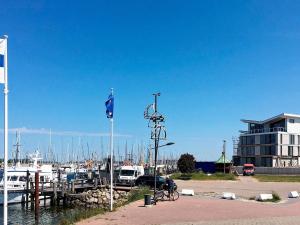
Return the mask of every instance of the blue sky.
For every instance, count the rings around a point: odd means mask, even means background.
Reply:
[[[7,34],[9,38],[9,128],[25,127],[27,131],[45,129],[61,133],[53,136],[52,140],[56,152],[63,158],[66,154],[66,146],[70,145],[73,136],[73,143],[89,144],[90,148],[99,151],[100,137],[86,136],[91,133],[109,133],[109,123],[105,116],[104,103],[112,86],[115,91],[115,132],[126,136],[116,137],[116,142],[122,152],[126,139],[129,145],[141,143],[149,144],[150,131],[147,127],[147,122],[143,117],[144,108],[153,101],[152,93],[160,91],[159,110],[167,117],[168,140],[177,144],[160,150],[166,154],[188,152],[193,153],[198,160],[216,160],[220,154],[223,139],[227,140],[228,153],[232,153],[232,136],[238,136],[238,131],[245,128],[240,119],[262,119],[285,112],[300,113],[299,101],[300,97],[300,30],[299,1],[159,1],[64,1],[0,1],[0,34]],[[46,153],[50,135],[40,134],[27,134],[22,134],[23,152],[30,152],[38,147]],[[81,132],[81,135],[61,136],[63,131]],[[13,133],[10,137],[10,150],[15,140]],[[103,137],[104,146],[107,146],[108,137]],[[87,151],[87,147],[81,147],[81,151]],[[4,117],[1,109],[0,116]],[[4,127],[1,119],[0,126]],[[0,145],[4,145],[1,138]]]

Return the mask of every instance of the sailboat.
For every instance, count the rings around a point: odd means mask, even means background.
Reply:
[[[29,154],[29,160],[30,162],[28,166],[22,166],[19,160],[20,150],[20,139],[18,133],[17,144],[14,146],[17,146],[16,153],[16,158],[14,166],[8,168],[7,173],[8,202],[8,204],[16,203],[20,203],[25,201],[25,192],[26,188],[27,180],[30,182],[35,180],[35,173],[39,171],[39,181],[42,182],[49,182],[45,184],[44,183],[44,187],[50,186],[50,183],[53,179],[52,169],[52,165],[39,165],[37,161],[43,160],[38,151],[37,151],[32,154]],[[0,205],[3,204],[3,191],[4,187],[3,170],[2,168],[0,171]],[[30,175],[27,177],[27,171]]]

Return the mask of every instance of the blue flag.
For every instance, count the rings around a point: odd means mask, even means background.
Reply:
[[[113,114],[114,102],[114,98],[112,94],[110,94],[107,101],[105,103],[106,108],[106,112],[107,118],[113,118]]]
[[[4,55],[0,54],[0,67],[4,67]]]

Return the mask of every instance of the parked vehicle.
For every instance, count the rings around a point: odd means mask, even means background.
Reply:
[[[244,164],[243,169],[243,176],[250,175],[252,175],[253,176],[255,172],[255,168],[253,164]]]
[[[137,178],[143,175],[144,175],[144,168],[141,166],[122,166],[120,170],[117,182],[117,184],[122,185],[127,185],[134,186],[136,182]]]
[[[154,180],[154,176],[152,175],[143,175],[145,176],[140,176],[136,181],[136,185],[141,186],[149,186],[150,188],[154,188],[154,184],[155,184]],[[161,190],[165,189],[166,183],[166,179],[160,176],[157,176],[156,179],[156,185],[157,189]],[[177,190],[177,186],[174,182],[174,190]]]

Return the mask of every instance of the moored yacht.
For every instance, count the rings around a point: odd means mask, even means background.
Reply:
[[[20,203],[25,201],[25,193],[27,182],[27,178],[29,182],[35,180],[35,173],[39,171],[39,181],[44,182],[44,187],[50,186],[50,182],[53,181],[52,165],[38,165],[38,161],[42,159],[39,155],[40,155],[38,151],[34,152],[36,153],[30,155],[32,162],[29,166],[21,166],[20,164],[16,164],[15,166],[8,168],[7,175],[8,200],[8,204],[15,203]],[[3,204],[3,187],[4,183],[3,176],[3,168],[0,173],[0,204]],[[29,172],[29,176],[27,176],[27,172]]]

